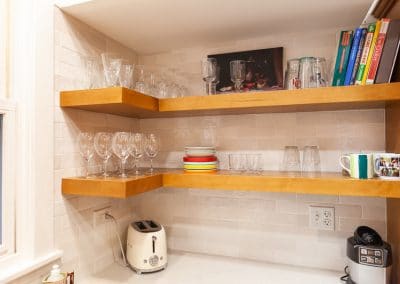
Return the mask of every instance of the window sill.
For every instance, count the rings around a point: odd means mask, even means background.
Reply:
[[[59,250],[55,251],[41,257],[26,261],[19,262],[18,264],[15,264],[0,272],[0,283],[7,283],[18,278],[22,277],[27,274],[44,266],[61,258],[63,253]]]

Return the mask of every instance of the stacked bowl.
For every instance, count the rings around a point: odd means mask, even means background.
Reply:
[[[218,160],[216,156],[216,152],[215,147],[185,147],[185,157],[183,158],[184,170],[187,172],[215,172],[217,169]]]

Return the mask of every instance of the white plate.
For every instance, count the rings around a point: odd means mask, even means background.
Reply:
[[[194,147],[185,147],[186,152],[188,150],[211,150],[215,151],[215,147],[207,146],[196,146]]]
[[[189,151],[185,151],[186,155],[190,157],[196,157],[209,156],[213,156],[217,153],[215,151],[199,150],[193,150]]]

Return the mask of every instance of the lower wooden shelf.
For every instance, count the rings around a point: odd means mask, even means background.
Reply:
[[[231,171],[219,171],[215,173],[185,173],[181,170],[171,170],[159,169],[156,174],[150,175],[146,175],[124,179],[120,178],[96,178],[90,179],[82,178],[64,178],[62,181],[62,190],[63,194],[68,194],[103,197],[125,198],[161,187],[171,187],[207,189],[236,190],[242,190],[272,192],[286,192],[308,194],[340,195],[395,198],[400,198],[400,180],[383,180],[379,179],[361,180],[342,176],[340,173],[323,173],[313,176],[307,176],[299,174],[289,174],[285,172],[272,172],[266,171],[259,175],[254,175],[230,172]]]

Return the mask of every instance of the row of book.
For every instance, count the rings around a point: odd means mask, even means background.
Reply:
[[[400,39],[400,20],[393,20],[384,18],[374,23],[368,24],[368,26],[362,26],[353,31],[341,31],[332,84],[333,86],[354,85],[362,85],[378,83],[387,83],[392,81],[393,74],[396,73],[397,64]]]

